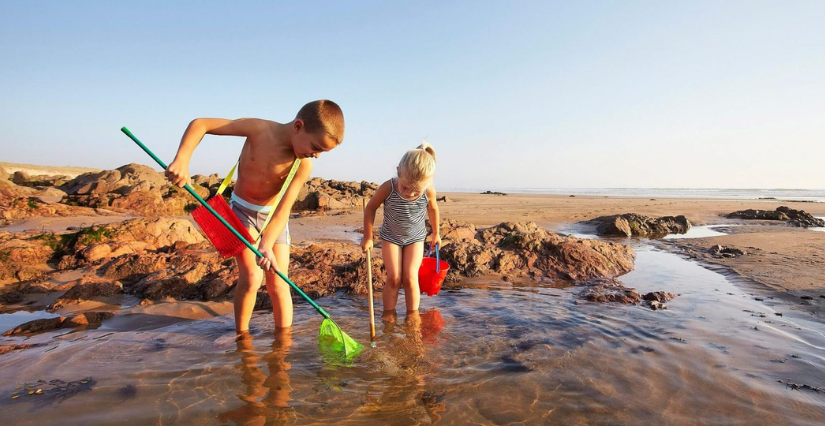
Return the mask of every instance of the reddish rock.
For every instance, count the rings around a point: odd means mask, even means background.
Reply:
[[[628,246],[611,242],[565,237],[542,229],[532,222],[527,223],[503,223],[482,231],[475,239],[467,241],[446,240],[441,255],[451,266],[451,271],[465,276],[494,275],[506,274],[515,277],[543,277],[580,282],[603,278],[611,278],[625,274],[634,268],[635,252]]]

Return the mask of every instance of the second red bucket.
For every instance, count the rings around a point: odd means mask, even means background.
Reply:
[[[428,252],[428,256],[422,259],[422,263],[418,272],[420,292],[425,293],[429,296],[433,296],[438,294],[450,267],[448,263],[440,260],[439,253],[439,247],[436,245],[436,258],[430,257],[432,249]]]

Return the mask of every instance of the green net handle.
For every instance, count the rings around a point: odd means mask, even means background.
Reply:
[[[259,258],[264,256],[242,236],[200,196],[186,183],[183,187],[193,196],[229,230],[245,244]],[[328,313],[316,303],[294,283],[290,280],[281,272],[276,270],[277,275],[287,283],[303,298],[326,319],[331,319]],[[152,158],[166,171],[167,165],[159,158],[147,147],[126,127],[122,127],[121,131],[131,139]]]

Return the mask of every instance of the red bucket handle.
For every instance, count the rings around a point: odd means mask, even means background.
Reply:
[[[435,245],[436,251],[436,273],[440,272],[440,264],[439,245],[437,244]],[[432,245],[431,245],[428,250],[427,257],[431,257],[432,251]]]

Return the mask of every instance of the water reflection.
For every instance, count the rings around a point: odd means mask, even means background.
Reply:
[[[241,361],[238,367],[245,390],[236,396],[243,402],[241,406],[221,414],[216,418],[223,423],[230,422],[237,425],[289,424],[294,424],[297,419],[294,409],[289,404],[292,400],[290,393],[292,389],[288,372],[292,365],[285,361],[292,343],[292,328],[287,329],[279,329],[274,332],[274,338],[269,352],[262,355],[255,350],[252,334],[246,333],[238,336],[236,344]],[[261,367],[262,360],[268,368],[268,374],[264,373]]]

